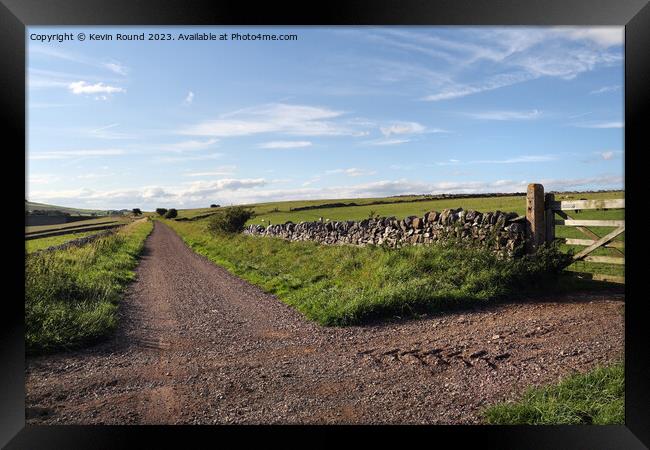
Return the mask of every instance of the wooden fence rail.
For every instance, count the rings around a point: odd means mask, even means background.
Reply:
[[[562,211],[571,210],[596,209],[625,209],[625,199],[608,199],[606,200],[582,200],[553,202],[550,206],[553,210],[564,210]]]
[[[624,227],[626,221],[622,220],[573,220],[555,220],[555,225],[561,225],[578,227],[579,226],[588,226],[611,227]]]
[[[595,263],[624,265],[624,243],[612,241],[625,232],[625,220],[586,220],[575,219],[567,214],[567,211],[597,210],[612,209],[625,209],[625,199],[556,201],[553,194],[544,194],[544,187],[540,184],[529,184],[527,194],[526,226],[528,251],[534,252],[537,247],[545,243],[556,240],[555,228],[557,225],[573,227],[590,239],[564,238],[565,244],[582,246],[587,247],[573,256],[575,262],[580,260]],[[624,283],[624,277],[620,277],[600,274],[593,274],[592,279]],[[603,237],[592,231],[589,227],[612,227],[615,229]],[[597,248],[604,248],[618,256],[597,256],[592,254]],[[556,215],[560,216],[562,220],[554,219]]]

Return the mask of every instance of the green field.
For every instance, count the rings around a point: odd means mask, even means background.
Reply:
[[[552,285],[564,259],[559,253],[545,252],[512,261],[500,259],[491,250],[453,245],[408,246],[398,249],[388,249],[377,246],[325,246],[310,242],[290,242],[285,240],[239,234],[225,235],[212,235],[206,230],[206,220],[186,222],[165,220],[193,250],[235,274],[273,294],[311,319],[323,325],[350,325],[393,316],[412,316],[424,312],[434,312],[496,301],[515,293],[520,294],[543,283],[546,289]]]
[[[331,199],[262,203],[243,205],[252,209],[255,215],[247,224],[285,223],[289,221],[296,223],[303,221],[315,221],[322,217],[331,221],[340,220],[357,220],[367,218],[372,210],[381,216],[394,216],[401,218],[411,215],[421,216],[427,211],[461,207],[485,212],[498,210],[525,214],[526,204],[525,196],[480,197],[474,198],[440,199],[418,202],[411,201],[426,198],[422,196],[366,198],[356,199]],[[597,199],[623,198],[623,191],[615,192],[591,193],[564,193],[556,194],[556,200]],[[197,209],[178,209],[178,218],[189,218],[214,212],[216,208],[201,208]],[[315,209],[300,211],[291,211],[292,208],[319,205],[331,203],[352,203],[356,203],[360,206]],[[388,202],[402,202],[389,204],[371,205],[367,204],[377,201]]]
[[[119,223],[127,223],[133,220],[133,218],[121,216],[108,216],[104,217],[94,218],[91,219],[59,224],[50,225],[30,226],[25,227],[25,234],[31,234],[66,230],[78,228],[89,227],[100,225],[105,225]]]
[[[134,270],[145,239],[152,230],[152,222],[147,219],[129,224],[116,233],[96,240],[86,245],[57,251],[27,255],[25,263],[25,300],[26,350],[30,353],[41,353],[76,347],[105,336],[113,330],[117,323],[117,306],[124,288],[135,277]]]
[[[66,242],[99,233],[104,230],[98,231],[90,231],[74,233],[62,235],[29,240],[25,241],[26,252],[29,254],[37,251],[46,249],[50,247],[60,245]]]
[[[375,202],[405,202],[427,198],[425,196],[411,195],[413,196],[393,197],[368,198],[332,199],[287,201],[259,203],[242,205],[243,206],[254,209],[256,214],[270,214],[290,212],[294,208],[310,206],[316,206],[331,203],[355,203],[359,205],[364,205]],[[178,218],[192,218],[201,215],[208,214],[215,211],[218,208],[200,208],[196,209],[178,209]],[[291,214],[297,214],[301,213],[299,210]],[[276,223],[285,223],[283,222],[273,222]]]
[[[426,212],[433,210],[440,211],[446,208],[455,208],[474,209],[482,212],[495,211],[515,212],[521,215],[525,215],[526,205],[525,196],[514,196],[448,199],[375,205],[366,204],[377,201],[403,201],[423,198],[423,196],[350,199],[334,199],[264,203],[245,205],[253,210],[254,216],[246,223],[259,225],[280,224],[290,221],[297,223],[304,221],[318,221],[321,217],[333,221],[366,219],[371,214],[401,218],[412,215],[421,216]],[[577,262],[569,266],[568,270],[574,272],[595,273],[618,276],[624,276],[624,266],[589,262]],[[555,193],[556,200],[601,199],[624,198],[624,191],[595,193]],[[586,210],[578,212],[568,212],[575,219],[624,219],[624,210]],[[291,212],[291,208],[326,204],[335,202],[346,203],[355,202],[361,206],[327,208]],[[556,226],[556,238],[588,238],[573,227]],[[213,208],[179,210],[178,218],[190,218],[215,212]],[[613,228],[603,227],[594,227],[590,229],[599,236],[603,236],[610,232]],[[592,255],[616,256],[613,250],[600,248]],[[577,252],[585,247],[562,245],[562,250],[567,251],[571,249]],[[624,243],[624,234],[614,240]]]
[[[283,211],[275,212],[269,207],[255,207],[254,210],[257,216],[249,220],[248,224],[268,225],[269,221],[273,224],[283,223],[290,221],[297,223],[303,221],[317,221],[321,217],[325,220],[335,221],[348,220],[359,220],[368,218],[371,212],[383,216],[394,216],[398,218],[402,218],[413,215],[421,216],[426,212],[433,210],[441,211],[442,209],[462,207],[467,210],[472,209],[486,212],[499,210],[508,212],[513,211],[521,214],[525,214],[525,197],[491,197],[487,198],[449,199],[417,202],[329,208],[299,211]]]
[[[535,425],[586,424],[605,425],[624,424],[625,417],[624,412],[625,391],[624,386],[624,367],[621,362],[612,366],[597,368],[585,374],[572,375],[558,384],[537,388],[529,389],[519,401],[511,403],[502,403],[488,408],[484,413],[486,421],[491,424],[506,425]]]

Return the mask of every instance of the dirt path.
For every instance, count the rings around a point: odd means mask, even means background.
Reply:
[[[311,323],[290,307],[192,252],[170,228],[158,223],[147,242],[137,276],[121,306],[120,326],[114,339],[83,351],[27,359],[26,365],[27,423],[47,424],[315,423],[476,423],[484,405],[516,396],[528,386],[551,382],[574,371],[585,371],[598,364],[609,363],[623,354],[623,294],[573,296],[569,298],[506,305],[421,319],[362,327],[326,328]]]

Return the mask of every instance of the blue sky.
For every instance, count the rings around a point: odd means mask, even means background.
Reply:
[[[29,27],[28,32],[28,102],[28,200],[87,208],[205,207],[212,203],[230,204],[297,199],[369,197],[414,193],[523,192],[528,182],[542,182],[548,191],[623,188],[624,112],[623,28],[461,27],[163,27]],[[29,36],[65,33],[108,34],[171,33],[174,41],[36,41]],[[297,34],[295,41],[179,41],[179,33]]]

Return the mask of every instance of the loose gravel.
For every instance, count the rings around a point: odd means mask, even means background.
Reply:
[[[28,424],[314,424],[353,423],[473,424],[481,422],[481,411],[489,404],[519,397],[527,387],[554,382],[572,372],[584,372],[622,358],[624,341],[623,293],[575,294],[558,298],[541,298],[410,320],[395,318],[387,322],[358,327],[328,328],[314,324],[273,296],[240,279],[191,251],[172,230],[158,221],[147,241],[137,275],[120,306],[120,325],[115,335],[105,342],[80,351],[28,358],[26,362],[26,415]]]

